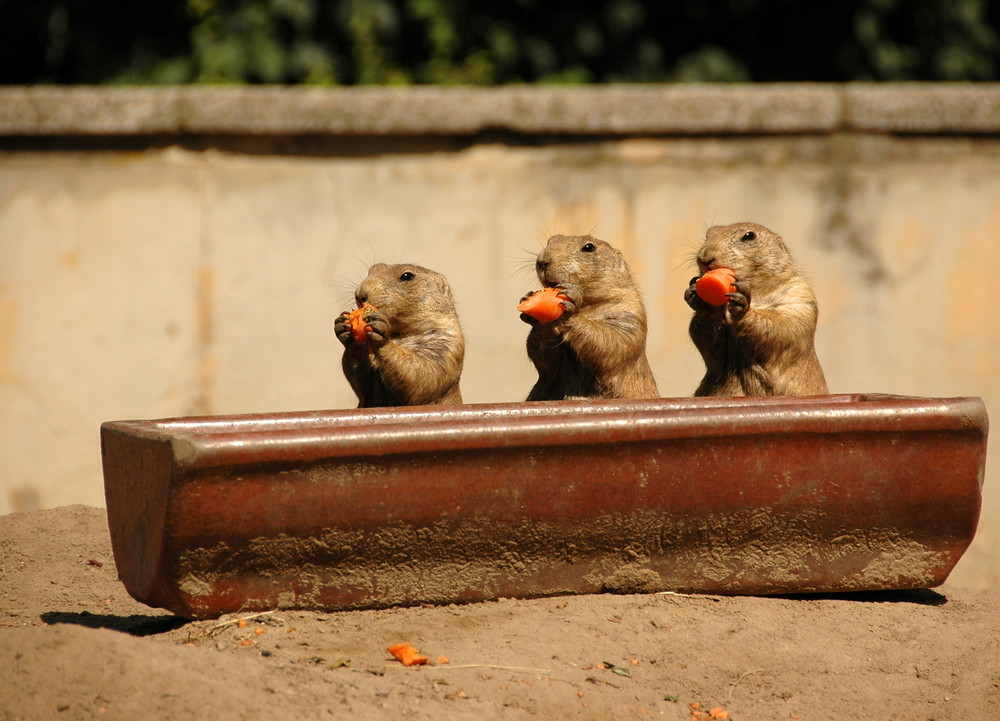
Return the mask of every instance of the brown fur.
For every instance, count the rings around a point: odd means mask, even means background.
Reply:
[[[734,271],[736,291],[725,306],[710,306],[696,295],[693,278],[684,298],[694,312],[688,331],[706,365],[706,373],[694,396],[765,396],[826,394],[829,390],[813,344],[819,310],[813,291],[796,266],[782,238],[767,228],[754,223],[746,222],[710,228],[696,258],[700,274],[717,267],[726,267]]]
[[[657,386],[646,356],[647,321],[645,307],[626,261],[619,251],[604,241],[587,236],[551,236],[536,260],[537,275],[543,286],[561,288],[569,300],[563,302],[564,315],[550,323],[542,323],[522,313],[521,318],[532,326],[527,339],[527,352],[540,377],[527,397],[528,401],[543,400],[659,397]]]
[[[372,266],[367,277],[357,288],[355,296],[359,308],[367,301],[378,311],[367,317],[367,342],[363,345],[355,344],[344,312],[335,322],[335,332],[345,347],[342,362],[344,374],[359,399],[359,408],[432,404],[442,405],[461,404],[460,379],[464,358],[464,338],[449,285],[442,275],[417,265],[405,264],[389,265],[380,263]]]

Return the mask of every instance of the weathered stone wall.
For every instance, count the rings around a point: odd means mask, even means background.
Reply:
[[[364,90],[11,88],[0,90],[0,512],[75,503],[104,505],[97,429],[101,420],[354,406],[330,327],[371,261],[411,261],[439,270],[450,278],[469,343],[462,391],[470,403],[521,400],[535,378],[522,348],[527,330],[514,309],[519,296],[536,285],[530,261],[549,233],[592,233],[622,248],[639,277],[651,316],[649,355],[663,396],[689,396],[701,376],[701,360],[687,337],[683,291],[694,272],[691,256],[709,225],[752,219],[781,232],[816,286],[821,310],[817,347],[833,392],[873,391],[928,396],[982,396],[990,410],[1000,407],[1000,331],[992,295],[1000,253],[1000,86],[836,86],[810,85]],[[952,580],[974,589],[1000,585],[1000,477],[988,466],[980,533]]]

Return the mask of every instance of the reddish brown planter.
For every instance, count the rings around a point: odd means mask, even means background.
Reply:
[[[979,398],[931,399],[874,395],[841,395],[806,398],[736,399],[667,399],[581,403],[567,402],[312,412],[104,423],[101,430],[107,505],[115,558],[124,586],[137,600],[193,618],[272,608],[344,609],[607,591],[638,592],[669,590],[731,594],[761,594],[933,587],[944,581],[974,536],[980,508],[989,420]]]

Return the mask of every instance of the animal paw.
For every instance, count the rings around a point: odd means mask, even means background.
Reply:
[[[562,299],[560,304],[563,309],[563,316],[574,313],[583,302],[583,296],[579,287],[575,284],[560,284],[555,287]]]
[[[696,284],[699,277],[697,276],[690,280],[689,286],[684,293],[684,300],[689,307],[696,311],[703,310],[711,306],[697,293]]]
[[[735,291],[727,294],[728,301],[727,308],[729,314],[733,319],[738,320],[742,318],[750,308],[751,300],[750,289],[743,283],[738,281],[734,283]]]
[[[368,314],[365,316],[366,324],[365,330],[369,344],[374,347],[379,347],[385,344],[389,337],[390,331],[390,326],[387,318],[380,313],[376,311]]]
[[[334,333],[343,345],[349,346],[354,344],[352,316],[351,312],[345,311],[336,318],[334,324]]]

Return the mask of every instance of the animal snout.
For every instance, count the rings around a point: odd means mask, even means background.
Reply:
[[[535,261],[536,273],[540,281],[544,284],[549,280],[547,276],[547,271],[550,265],[549,260],[539,259]]]

